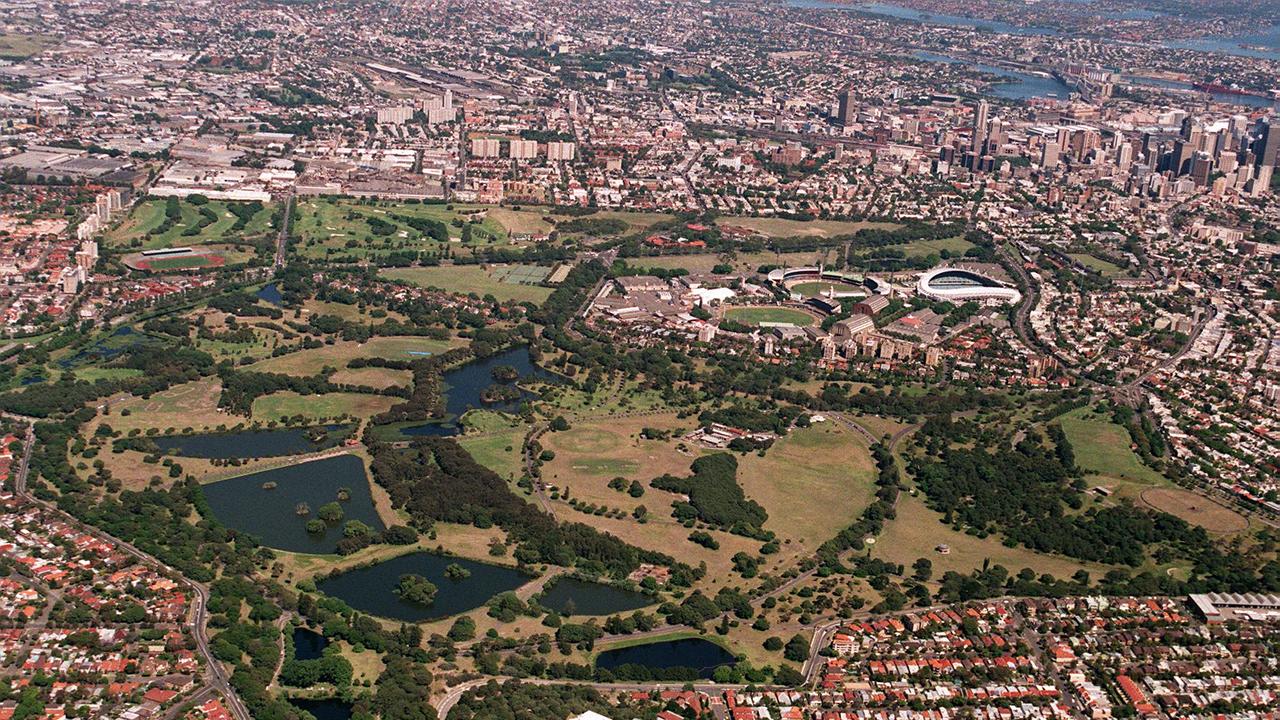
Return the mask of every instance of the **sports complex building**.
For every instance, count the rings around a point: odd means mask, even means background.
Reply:
[[[938,267],[923,273],[917,284],[917,290],[920,295],[936,300],[957,302],[991,300],[1012,303],[1018,303],[1021,298],[1021,293],[1007,283],[997,279],[978,269],[963,267]]]

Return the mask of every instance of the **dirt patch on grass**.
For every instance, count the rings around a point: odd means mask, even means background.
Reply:
[[[1154,488],[1143,491],[1140,496],[1143,502],[1157,510],[1168,513],[1203,528],[1210,533],[1227,534],[1245,531],[1249,526],[1248,519],[1232,510],[1208,498],[1187,490],[1172,488]]]

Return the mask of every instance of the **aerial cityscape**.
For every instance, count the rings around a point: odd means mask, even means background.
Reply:
[[[1280,0],[253,0],[4,0],[0,15],[0,720],[887,720],[1280,719]]]

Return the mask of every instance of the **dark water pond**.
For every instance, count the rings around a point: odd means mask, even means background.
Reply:
[[[271,304],[279,306],[283,304],[283,298],[281,293],[275,283],[270,283],[261,288],[256,294],[257,298]]]
[[[121,326],[109,335],[99,339],[73,354],[58,361],[57,364],[64,370],[69,370],[93,363],[109,361],[126,352],[147,346],[163,344],[162,340],[146,333],[135,331],[131,326]]]
[[[688,638],[639,645],[601,652],[596,661],[596,666],[603,669],[612,670],[624,665],[637,665],[656,670],[687,667],[697,670],[699,677],[710,678],[717,667],[734,664],[736,659],[734,655],[715,643],[701,638]]]
[[[292,634],[292,640],[294,647],[294,655],[297,660],[311,660],[320,658],[329,641],[320,633],[301,627],[296,627]]]
[[[288,701],[300,709],[307,711],[318,720],[349,720],[352,716],[352,705],[335,698],[325,699],[307,699],[295,698]]]
[[[317,588],[328,595],[339,598],[358,611],[406,622],[429,621],[469,611],[482,605],[495,595],[518,588],[533,578],[516,569],[486,564],[461,558],[417,552],[400,556],[372,566],[358,568],[318,582]],[[421,575],[439,588],[433,604],[426,606],[403,601],[393,592],[401,576],[407,574]],[[457,564],[470,572],[470,576],[460,580],[451,580],[445,576],[445,569],[451,564]]]
[[[163,453],[174,450],[182,456],[211,459],[239,458],[243,459],[275,457],[313,452],[337,445],[350,425],[330,425],[323,428],[328,435],[320,442],[313,442],[309,436],[309,428],[291,428],[264,430],[247,430],[225,433],[211,433],[154,437],[154,441]]]
[[[375,509],[362,460],[352,454],[267,470],[206,485],[201,489],[216,519],[228,527],[255,536],[266,546],[288,551],[323,554],[333,552],[342,536],[343,524],[351,520],[360,520],[378,532],[385,528]],[[340,503],[344,512],[343,521],[329,524],[322,533],[308,533],[305,526],[309,520],[316,519],[320,507],[336,500],[339,488],[348,488],[350,499]],[[301,516],[296,513],[298,503],[306,503],[310,510],[309,515]],[[264,483],[275,483],[275,488],[264,488]]]
[[[469,410],[482,408],[503,412],[516,412],[523,402],[534,396],[531,392],[520,390],[514,399],[500,402],[484,402],[481,398],[482,392],[495,384],[491,371],[498,366],[512,366],[519,374],[521,382],[561,383],[563,378],[532,363],[528,347],[518,347],[490,357],[469,362],[443,374],[443,390],[446,402],[446,417],[439,421],[403,427],[398,431],[404,436],[451,436],[460,433],[458,419]]]
[[[608,615],[636,610],[653,604],[656,600],[642,593],[570,577],[564,577],[554,581],[543,593],[538,600],[541,605],[566,615]]]

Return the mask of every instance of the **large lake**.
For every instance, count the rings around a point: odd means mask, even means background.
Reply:
[[[700,638],[684,639],[651,643],[604,651],[597,657],[596,667],[608,670],[614,670],[625,665],[638,665],[654,670],[666,670],[674,668],[692,668],[702,678],[709,678],[719,666],[735,664],[735,656],[716,643]]]
[[[525,400],[534,397],[533,393],[521,389],[518,399],[495,403],[486,403],[481,400],[481,393],[496,383],[492,375],[492,369],[501,366],[511,366],[520,374],[520,383],[529,382],[558,383],[563,382],[563,378],[534,364],[527,347],[517,347],[487,358],[472,361],[444,373],[442,377],[446,408],[446,417],[441,420],[402,427],[398,431],[405,436],[450,436],[459,434],[461,430],[457,420],[470,409],[486,409],[504,412],[515,412]]]
[[[308,453],[335,446],[341,439],[343,431],[351,427],[341,425],[331,425],[322,427],[328,434],[321,442],[313,442],[309,436],[310,428],[292,428],[261,430],[246,430],[223,433],[208,433],[184,435],[159,436],[152,438],[163,453],[174,451],[183,456],[210,459],[245,459],[275,457]]]
[[[341,600],[360,612],[407,622],[429,621],[470,611],[484,604],[495,595],[518,588],[531,580],[531,576],[513,568],[492,565],[466,559],[416,551],[370,566],[355,569],[317,582],[317,589]],[[403,601],[393,592],[401,576],[407,574],[420,575],[437,586],[438,592],[433,603],[426,606]],[[445,569],[451,564],[456,564],[470,571],[470,576],[460,580],[451,580],[445,576]]]
[[[643,593],[624,589],[571,577],[562,577],[554,581],[542,594],[538,599],[540,605],[566,615],[609,615],[631,611],[646,607],[655,603],[655,599]]]
[[[353,455],[340,456],[264,471],[204,485],[202,491],[214,515],[223,525],[257,537],[265,546],[293,552],[325,554],[334,552],[345,521],[360,520],[378,532],[385,528],[375,509],[362,459]],[[346,487],[350,492],[349,500],[341,503],[345,515],[341,522],[329,525],[323,533],[308,533],[305,527],[307,521],[316,518],[320,506],[337,500],[338,489]],[[296,512],[297,504],[306,502],[311,514],[300,517]],[[264,483],[276,483],[273,489],[263,488]]]

